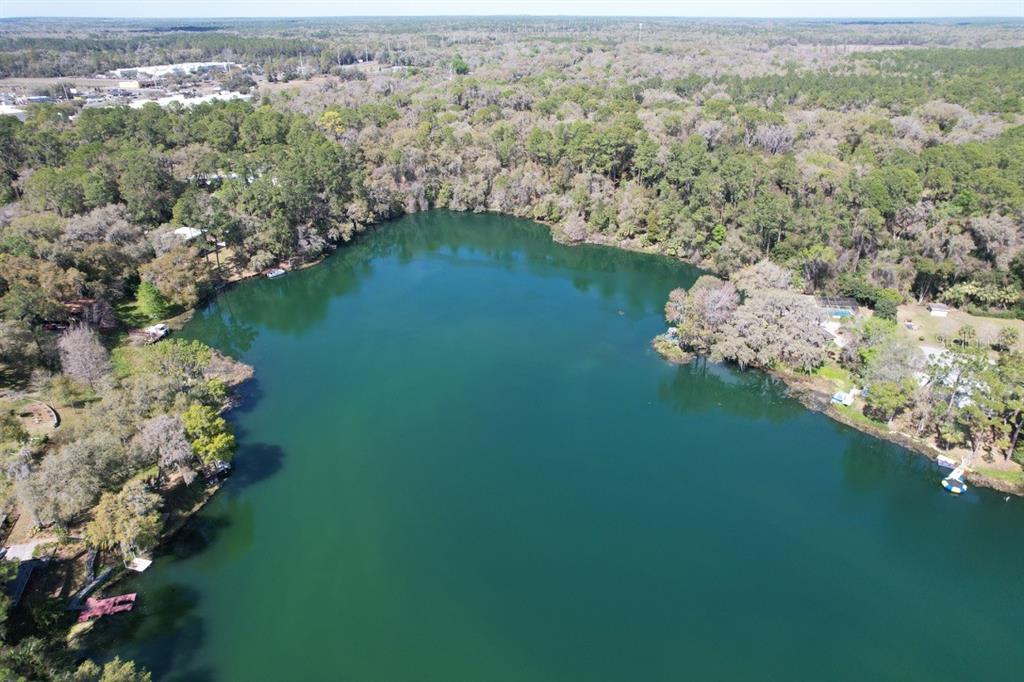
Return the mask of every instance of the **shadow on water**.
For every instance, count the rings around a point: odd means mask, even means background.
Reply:
[[[116,618],[106,618],[98,623],[88,637],[88,649],[95,651],[111,651],[117,642],[133,641],[132,649],[125,653],[147,670],[174,671],[163,679],[211,679],[210,671],[204,669],[188,670],[195,654],[202,649],[206,635],[206,627],[198,612],[201,596],[197,590],[180,583],[145,587],[145,598],[139,602],[139,607]],[[112,655],[103,657],[109,659]]]
[[[192,558],[206,551],[231,525],[231,520],[229,516],[204,514],[195,516],[188,520],[172,539],[157,552],[158,557],[169,556],[176,560],[184,560]]]
[[[731,415],[779,422],[793,419],[801,413],[793,410],[791,403],[785,392],[785,386],[776,378],[766,373],[756,370],[747,371],[711,362],[704,357],[697,357],[690,363],[678,366],[671,378],[660,383],[658,387],[658,397],[679,413],[692,414],[719,410]]]
[[[234,392],[235,399],[235,403],[229,414],[229,419],[233,419],[236,415],[249,413],[254,410],[264,395],[263,388],[258,375],[257,375],[237,387]],[[234,428],[237,434],[239,427],[235,423]]]
[[[236,456],[234,460],[232,473],[224,489],[233,493],[268,479],[277,473],[282,469],[284,461],[284,451],[280,446],[262,443],[246,443],[243,435],[239,435],[239,441],[245,443]]]

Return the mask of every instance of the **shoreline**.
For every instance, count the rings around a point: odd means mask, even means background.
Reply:
[[[830,418],[867,435],[904,447],[934,462],[943,451],[908,434],[878,427],[864,421],[855,419],[835,408],[831,401],[831,393],[818,386],[811,377],[780,370],[754,368],[776,377],[786,385],[788,393],[801,402],[806,409],[823,413]],[[581,240],[569,239],[554,222],[490,210],[483,212],[526,220],[545,226],[554,242],[568,246],[589,245],[669,258],[694,268],[705,270],[700,264],[679,255],[666,253],[654,245],[646,245],[635,240],[618,239],[604,235],[587,233]],[[262,273],[244,273],[240,276],[227,279],[213,294],[194,308],[185,311],[166,322],[172,329],[179,330],[188,322],[200,306],[208,304],[238,283],[260,277]],[[991,477],[972,469],[966,472],[965,477],[971,484],[1004,493],[1024,497],[1024,487],[996,478]],[[690,363],[696,356],[672,343],[661,334],[651,340],[651,347],[667,362],[678,365]],[[331,245],[328,250],[315,259],[287,269],[288,273],[313,267],[322,263],[346,244],[352,243],[362,235],[382,228],[391,220],[366,224],[363,230],[355,232],[350,241]],[[444,210],[459,213],[468,213],[445,208],[427,210]],[[424,211],[411,211],[402,215],[410,215]],[[224,412],[230,411],[235,405],[230,405]]]
[[[800,402],[805,409],[823,414],[833,420],[867,435],[905,448],[934,462],[943,451],[906,433],[885,429],[862,420],[855,419],[836,408],[832,401],[832,393],[820,385],[821,380],[812,376],[782,370],[750,367],[749,371],[760,371],[773,377],[785,384],[787,394]],[[974,486],[1024,498],[1024,488],[1005,481],[985,475],[973,469],[967,469],[964,477]],[[671,343],[662,335],[658,335],[651,342],[652,348],[667,362],[674,364],[684,364],[692,360],[695,356]],[[678,348],[678,356],[674,348]]]
[[[775,370],[763,370],[782,381],[787,387],[788,394],[798,400],[809,410],[820,412],[832,419],[865,434],[903,447],[927,458],[933,462],[944,452],[932,445],[903,432],[886,429],[855,419],[835,408],[830,395],[820,390],[804,377],[792,373]],[[969,467],[965,472],[964,478],[974,486],[986,488],[1007,494],[1024,497],[1024,489],[1011,483],[985,475]]]

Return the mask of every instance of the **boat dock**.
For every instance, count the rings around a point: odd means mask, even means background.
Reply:
[[[92,598],[88,598],[85,603],[85,608],[78,618],[78,622],[82,623],[99,618],[103,616],[123,612],[131,611],[134,607],[137,593],[131,593],[103,599]]]

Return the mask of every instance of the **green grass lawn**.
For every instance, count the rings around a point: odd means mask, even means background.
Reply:
[[[1009,327],[1016,329],[1021,336],[1022,341],[1018,343],[1017,350],[1024,350],[1024,321],[1019,320],[976,316],[957,309],[951,309],[946,318],[932,317],[925,305],[905,304],[898,309],[899,330],[902,335],[915,345],[926,345],[938,347],[942,345],[942,338],[949,340],[954,338],[958,330],[965,325],[973,326],[977,332],[979,342],[987,345],[996,339],[1001,329]],[[919,328],[913,331],[906,328],[904,323],[909,320]]]
[[[848,417],[853,421],[861,423],[881,430],[888,431],[890,427],[884,422],[880,422],[873,419],[864,414],[857,405],[851,406],[846,406],[837,404],[833,404],[834,408],[843,415]]]
[[[835,384],[838,391],[847,391],[854,387],[854,381],[851,373],[834,362],[828,362],[816,370],[816,375],[829,380]]]
[[[1024,487],[1024,469],[1009,470],[983,466],[974,466],[973,469],[986,477],[1010,483],[1019,486]]]

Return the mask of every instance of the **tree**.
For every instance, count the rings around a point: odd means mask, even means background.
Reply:
[[[976,397],[985,415],[990,417],[989,425],[994,445],[1002,450],[1005,459],[1009,459],[1016,452],[1024,422],[1024,355],[1016,351],[1002,353],[994,366],[990,364],[980,373],[980,381],[986,390],[978,392]]]
[[[118,493],[104,493],[93,512],[93,520],[86,526],[85,536],[88,543],[99,549],[119,548],[126,561],[154,545],[158,539],[161,526],[160,517],[157,511],[161,503],[160,496],[148,490],[142,482],[134,481],[129,483]]]
[[[11,369],[27,374],[32,365],[39,361],[41,354],[41,346],[37,345],[40,340],[29,325],[20,321],[9,321],[0,319],[0,363],[4,363]]]
[[[677,289],[671,293],[666,309],[671,321],[675,321],[682,346],[701,353],[709,352],[723,326],[731,320],[739,304],[739,296],[732,283],[722,281],[712,276],[706,275],[699,278],[687,293]]]
[[[182,246],[173,249],[140,267],[140,274],[144,282],[148,282],[154,286],[166,300],[173,304],[188,308],[196,305],[207,292],[210,284],[209,267],[197,249]]]
[[[80,664],[72,678],[72,682],[152,682],[152,674],[142,669],[137,669],[133,661],[123,661],[120,657],[116,657],[110,661],[106,662],[101,669],[99,665],[88,659]]]
[[[737,290],[745,294],[749,294],[756,290],[767,289],[774,289],[787,290],[792,288],[793,273],[788,269],[778,265],[767,259],[763,259],[755,264],[747,266],[731,274],[730,279],[734,284]]]
[[[815,304],[809,298],[795,293],[777,290],[754,291],[736,311],[731,320],[723,326],[711,350],[711,359],[732,361],[742,366],[773,367],[781,364],[810,371],[822,363],[829,343],[829,337],[820,326],[820,314]]]
[[[63,332],[58,341],[61,364],[64,373],[88,385],[92,388],[97,388],[111,372],[112,368],[107,352],[95,333],[86,326],[77,323]]]
[[[235,446],[235,440],[227,425],[226,421],[211,408],[198,403],[193,403],[182,415],[181,420],[184,425],[185,431],[191,442],[193,452],[205,464],[228,460],[232,457]]]
[[[451,61],[451,67],[454,73],[458,75],[465,75],[469,73],[470,69],[468,64],[459,54]]]
[[[133,442],[141,453],[143,461],[156,461],[162,469],[171,469],[180,473],[188,485],[195,479],[195,473],[190,466],[194,456],[180,417],[164,413],[144,422]]]
[[[118,189],[126,204],[128,213],[134,221],[145,224],[156,225],[167,221],[171,216],[171,210],[173,206],[175,183],[169,172],[166,159],[142,149],[126,152],[122,159]]]
[[[956,334],[956,341],[962,346],[973,345],[977,338],[977,331],[972,325],[966,324],[959,328]]]
[[[24,428],[12,409],[0,404],[0,445],[7,443],[22,443],[28,440],[29,435]]]
[[[896,321],[898,311],[898,307],[903,301],[903,297],[899,291],[889,288],[884,288],[877,290],[874,301],[874,310],[876,314],[884,319]]]
[[[141,312],[151,319],[165,319],[169,313],[169,303],[162,293],[151,282],[143,281],[139,286],[136,295],[137,304]]]
[[[910,405],[913,394],[913,383],[904,379],[904,382],[882,381],[871,384],[865,397],[866,405],[866,411],[889,423],[902,411]]]
[[[1006,326],[1001,329],[998,334],[995,346],[1000,350],[1005,351],[1013,350],[1018,344],[1020,339],[1020,335],[1017,329],[1013,327]]]
[[[854,340],[845,350],[845,358],[847,363],[854,366],[866,385],[873,385],[877,383],[889,383],[902,384],[907,380],[916,380],[915,373],[924,369],[926,364],[925,356],[918,347],[908,342],[897,332],[895,324],[876,316],[865,320],[853,330]]]
[[[10,597],[5,593],[0,593],[0,642],[7,640],[6,622],[8,618],[11,601]],[[0,561],[0,585],[8,585],[18,574],[19,563],[11,561]],[[0,669],[0,673],[4,672]]]
[[[91,434],[86,437],[64,444],[57,452],[43,457],[38,469],[22,480],[16,482],[16,493],[20,502],[33,516],[38,525],[53,523],[64,526],[80,513],[88,508],[96,501],[101,489],[101,481],[108,475],[113,473],[111,464],[124,456],[106,434]]]
[[[180,339],[170,339],[160,343],[148,346],[141,350],[138,357],[138,371],[172,379],[174,383],[184,387],[192,387],[204,381],[204,375],[212,357],[212,352],[209,347],[197,341],[187,341]]]

